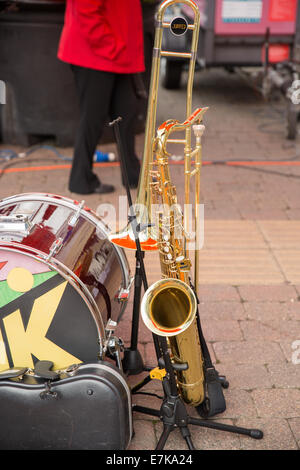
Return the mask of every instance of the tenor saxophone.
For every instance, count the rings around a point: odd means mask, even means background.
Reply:
[[[205,396],[203,360],[196,317],[197,313],[197,301],[194,291],[190,285],[190,279],[191,261],[185,251],[186,237],[182,212],[177,201],[176,189],[171,180],[166,145],[172,132],[185,130],[201,120],[206,108],[195,111],[184,123],[180,124],[174,120],[168,120],[158,128],[154,149],[155,158],[153,159],[152,168],[149,173],[151,178],[150,186],[152,197],[152,206],[156,211],[152,218],[157,228],[157,240],[162,278],[153,284],[145,293],[142,300],[141,309],[142,318],[147,327],[154,333],[168,338],[169,345],[176,375],[178,389],[184,401],[188,404],[194,406],[201,404]],[[200,135],[204,127],[198,124],[195,130],[198,134],[196,148],[191,154],[194,158],[199,172],[199,159],[201,154]]]

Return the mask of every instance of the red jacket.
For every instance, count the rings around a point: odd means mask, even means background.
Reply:
[[[104,71],[120,73],[136,73],[144,71],[143,28],[140,0],[67,0],[64,28],[61,35],[58,52],[58,58],[67,63]]]

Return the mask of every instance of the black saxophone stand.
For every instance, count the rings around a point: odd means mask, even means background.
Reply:
[[[163,430],[155,450],[163,450],[170,434],[174,429],[179,428],[182,436],[185,440],[189,450],[196,450],[193,444],[188,426],[192,425],[249,436],[255,439],[262,439],[263,431],[256,429],[249,429],[198,418],[194,418],[188,415],[184,402],[178,392],[175,370],[186,366],[182,364],[173,364],[170,357],[166,338],[153,334],[153,340],[159,369],[166,371],[162,381],[164,396],[160,410],[137,405],[133,405],[133,411],[160,418],[163,424]],[[124,358],[122,362],[125,374],[137,374],[143,371],[149,371],[153,369],[144,367],[143,361],[137,348],[140,304],[142,284],[146,292],[148,285],[144,263],[144,254],[140,246],[139,234],[143,229],[138,223],[132,203],[126,167],[120,134],[119,124],[123,120],[119,117],[108,125],[113,126],[124,181],[130,210],[129,221],[132,227],[136,244],[136,265],[131,343],[130,348],[124,351]],[[224,376],[219,376],[210,362],[208,350],[205,352],[206,345],[202,332],[198,315],[197,321],[201,345],[204,350],[204,361],[207,360],[207,366],[208,375],[213,371],[211,383],[227,388],[228,384]],[[133,395],[153,379],[148,375],[145,379],[131,389]],[[206,373],[206,379],[209,378]]]

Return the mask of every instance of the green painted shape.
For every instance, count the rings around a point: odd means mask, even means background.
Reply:
[[[0,281],[0,308],[6,305],[12,301],[23,295],[27,293],[27,292],[24,293],[15,291],[11,289],[8,285],[6,280],[2,281]],[[34,279],[34,283],[33,288],[34,288],[46,281],[58,273],[55,271],[49,271],[51,272],[47,272],[33,275]]]

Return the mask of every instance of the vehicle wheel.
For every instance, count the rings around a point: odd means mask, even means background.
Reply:
[[[161,63],[162,69],[161,67],[162,81],[162,86],[167,89],[179,89],[180,87],[181,78],[183,65],[182,61],[168,60],[164,58]]]

